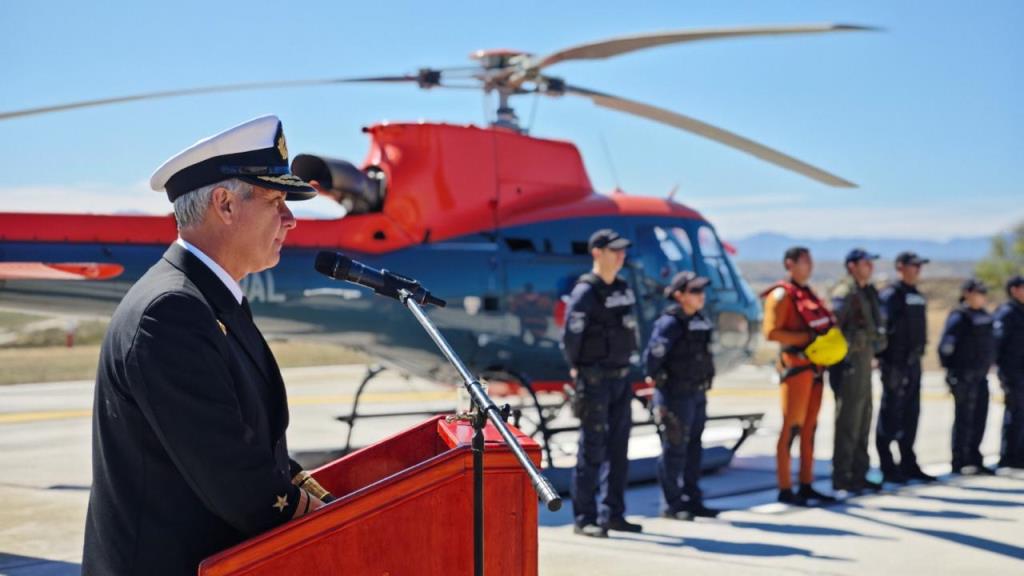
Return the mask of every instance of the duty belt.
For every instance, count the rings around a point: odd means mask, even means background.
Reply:
[[[580,367],[578,370],[579,375],[583,377],[596,379],[615,378],[624,378],[630,371],[630,367],[614,368],[609,368],[597,366],[590,366],[588,367]]]

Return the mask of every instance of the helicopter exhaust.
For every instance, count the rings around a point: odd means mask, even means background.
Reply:
[[[316,181],[326,194],[343,206],[349,214],[365,214],[379,211],[382,207],[386,186],[385,174],[379,167],[371,166],[364,171],[344,160],[307,154],[299,154],[293,159],[291,167],[292,173],[306,181]]]

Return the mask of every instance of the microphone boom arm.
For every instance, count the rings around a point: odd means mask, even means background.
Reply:
[[[411,312],[438,347],[446,358],[459,373],[477,409],[486,415],[512,451],[529,476],[540,500],[552,511],[560,509],[562,503],[561,498],[550,483],[539,471],[530,459],[501,416],[500,410],[482,388],[479,381],[469,371],[447,341],[417,303],[412,292],[403,288],[398,290],[399,299]]]

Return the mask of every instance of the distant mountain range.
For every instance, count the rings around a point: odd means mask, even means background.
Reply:
[[[876,238],[836,238],[814,239],[789,236],[777,233],[763,232],[729,242],[737,249],[736,259],[740,261],[779,261],[785,250],[796,245],[807,246],[818,261],[842,261],[849,250],[855,247],[860,247],[879,254],[883,259],[892,260],[900,252],[910,250],[935,261],[977,261],[988,255],[991,245],[991,238],[982,236],[954,238],[944,242],[920,239]]]

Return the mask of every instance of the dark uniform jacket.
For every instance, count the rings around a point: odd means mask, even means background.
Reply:
[[[712,323],[699,311],[688,317],[679,305],[672,305],[656,320],[649,343],[644,355],[646,375],[655,379],[659,387],[669,392],[689,392],[709,389],[714,373],[714,365],[710,347],[712,331]]]
[[[882,314],[885,320],[888,345],[881,357],[884,361],[903,364],[920,358],[924,353],[927,342],[927,333],[926,312],[927,300],[915,287],[901,282],[897,282],[884,289],[880,295]]]
[[[593,367],[612,369],[626,368],[630,363],[630,357],[637,350],[636,333],[636,322],[634,314],[635,296],[625,281],[618,277],[609,285],[592,273],[582,275],[570,295],[566,310],[565,330],[563,336],[563,351],[570,367],[579,369]]]
[[[195,574],[201,559],[291,519],[301,498],[290,480],[297,467],[289,458],[284,436],[288,421],[285,391],[278,367],[249,314],[211,269],[185,249],[175,244],[128,292],[115,312],[101,350],[93,414],[93,482],[86,523],[83,575]]]
[[[995,314],[994,329],[997,342],[997,357],[996,361],[1000,376],[1003,380],[1014,383],[1018,386],[1024,385],[1024,305],[1016,301],[1010,301],[1001,305]]]
[[[983,309],[973,309],[963,305],[952,311],[947,319],[939,346],[939,355],[942,366],[954,373],[983,373],[988,371],[995,358],[995,343],[993,331],[993,316]]]

